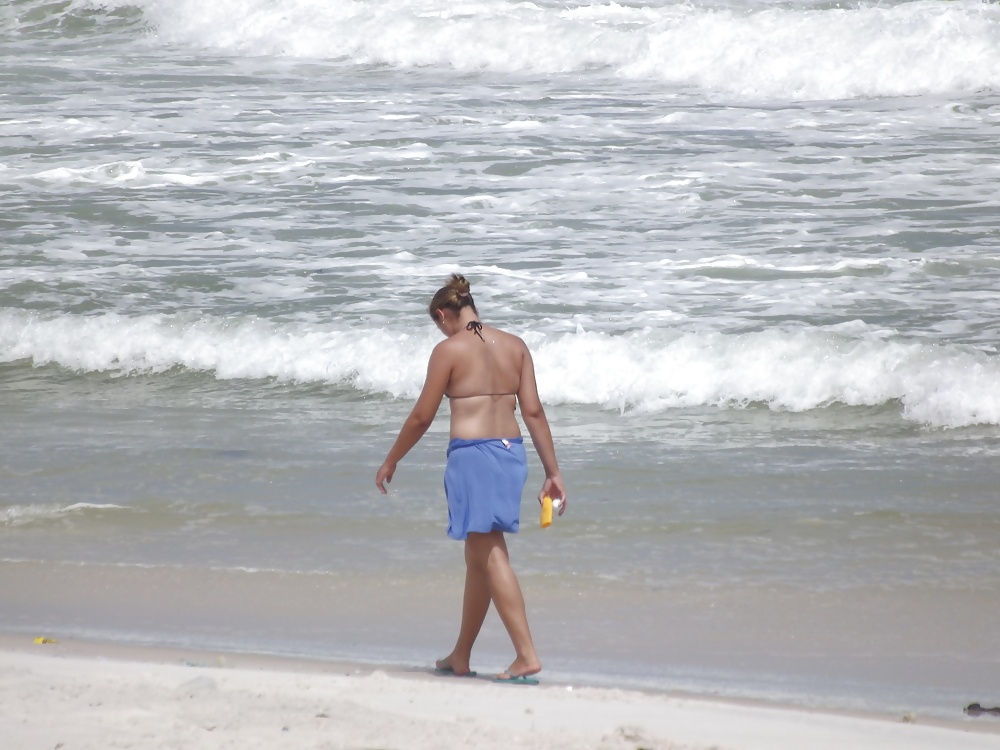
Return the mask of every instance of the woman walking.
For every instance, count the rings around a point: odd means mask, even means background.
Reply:
[[[527,477],[526,455],[515,411],[517,404],[547,476],[538,497],[560,498],[559,516],[566,511],[566,495],[546,417],[538,396],[531,356],[522,339],[481,323],[467,280],[455,273],[434,296],[429,306],[430,316],[447,338],[432,351],[422,392],[376,476],[376,486],[386,495],[384,483],[392,480],[397,464],[428,430],[444,395],[450,399],[451,423],[445,484],[449,513],[448,537],[465,541],[466,577],[461,626],[453,652],[436,663],[439,672],[460,676],[469,675],[471,651],[492,601],[514,645],[516,658],[506,671],[494,677],[497,682],[538,684],[531,676],[543,668],[532,643],[521,590],[509,560],[504,534],[518,531],[521,493]]]

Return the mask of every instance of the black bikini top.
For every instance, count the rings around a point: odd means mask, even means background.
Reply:
[[[485,341],[481,333],[483,326],[481,322],[474,320],[469,322],[465,329],[468,331],[473,331],[481,340]]]
[[[446,394],[449,399],[454,399],[469,398],[487,396],[516,396],[518,392],[513,392],[509,393],[494,393],[474,394],[459,396],[454,396]],[[474,320],[469,322],[466,328],[467,331],[471,331],[485,342],[481,332],[483,325],[481,322]]]

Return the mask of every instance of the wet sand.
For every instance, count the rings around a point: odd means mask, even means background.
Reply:
[[[617,581],[596,585],[576,577],[546,577],[522,575],[533,632],[550,678],[594,686],[683,691],[709,698],[749,698],[816,709],[839,709],[962,719],[961,708],[977,700],[986,704],[997,699],[997,657],[988,642],[999,621],[993,598],[974,591],[929,591],[924,600],[914,591],[803,592],[795,589],[717,587],[710,591],[679,587],[657,590]],[[461,609],[462,581],[459,561],[451,572],[434,575],[420,570],[403,577],[353,573],[298,574],[282,572],[20,562],[0,562],[0,632],[50,635],[124,644],[143,644],[357,662],[385,668],[427,665],[453,642]],[[474,653],[474,668],[500,670],[513,659],[507,635],[492,609]]]

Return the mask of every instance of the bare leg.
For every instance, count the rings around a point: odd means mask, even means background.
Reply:
[[[509,674],[515,676],[534,674],[541,670],[541,664],[535,651],[528,624],[523,596],[516,577],[510,565],[507,547],[502,532],[496,531],[487,534],[477,534],[474,543],[476,558],[485,558],[490,596],[511,639],[516,652],[516,658],[508,669]]]
[[[491,602],[486,561],[475,553],[476,547],[474,540],[470,546],[473,537],[485,536],[481,534],[470,534],[465,546],[465,555],[467,567],[461,626],[457,642],[451,654],[437,662],[438,669],[449,667],[459,675],[467,673],[470,668],[471,651],[486,616]]]
[[[465,549],[467,572],[462,621],[459,637],[453,652],[437,664],[440,669],[449,666],[459,675],[468,671],[472,647],[480,631],[491,600],[495,606],[515,647],[516,658],[508,669],[509,674],[515,676],[535,674],[542,668],[534,648],[529,629],[523,597],[516,577],[510,565],[507,547],[502,532],[495,531],[488,533],[469,533]]]

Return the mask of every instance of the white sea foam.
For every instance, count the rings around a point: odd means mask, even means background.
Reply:
[[[135,0],[154,27],[154,43],[194,47],[242,55],[272,55],[336,59],[357,64],[379,64],[399,67],[444,66],[457,70],[551,74],[602,69],[627,77],[698,87],[710,94],[750,99],[810,100],[957,92],[1000,87],[1000,6],[971,0],[920,0],[883,7],[864,5],[850,8],[778,7],[699,7],[698,3],[632,7],[611,3],[571,6],[479,0],[458,5],[440,0],[214,0]]]
[[[64,167],[47,170],[31,175],[34,179],[53,184],[88,183],[127,183],[145,179],[147,175],[142,163],[138,161],[119,161],[92,167],[80,168],[68,168]]]
[[[647,330],[618,335],[581,331],[573,334],[525,336],[535,355],[540,392],[547,403],[595,404],[605,408],[650,410],[707,405],[730,407],[763,402],[773,409],[803,411],[838,403],[869,407],[898,401],[906,418],[929,425],[950,427],[1000,423],[1000,359],[969,347],[897,339],[859,323],[835,328],[803,328],[739,334],[693,333]],[[428,332],[271,323],[259,320],[189,319],[159,315],[128,317],[116,315],[47,317],[11,310],[0,313],[0,361],[30,360],[36,365],[55,363],[79,371],[106,371],[123,374],[156,373],[179,367],[209,372],[220,378],[275,378],[279,380],[346,384],[361,390],[414,399],[421,386],[428,354],[438,337]]]
[[[279,178],[290,173],[302,172],[315,165],[316,160],[306,159],[287,160],[291,155],[278,156],[269,153],[258,156],[237,158],[237,165],[188,174],[172,171],[149,169],[140,161],[116,161],[93,166],[74,168],[62,167],[36,172],[5,175],[4,179],[12,181],[23,179],[42,186],[108,186],[141,190],[149,188],[177,185],[187,187],[257,179],[267,180]],[[328,179],[337,182],[378,179],[351,175],[334,175]],[[427,152],[398,153],[397,158],[424,158]]]
[[[39,520],[55,519],[76,512],[99,510],[109,510],[126,509],[125,507],[113,504],[98,504],[81,502],[68,505],[52,504],[36,504],[12,505],[0,510],[0,526],[19,526]]]
[[[126,317],[114,314],[93,317],[65,316],[45,318],[17,311],[0,313],[0,361],[32,360],[35,365],[56,363],[78,371],[109,371],[123,374],[158,373],[177,367],[212,372],[219,378],[271,378],[303,382],[347,382],[362,390],[387,392],[395,396],[412,396],[419,391],[427,359],[434,340],[429,332],[416,337],[405,332],[333,329],[311,326],[282,326],[258,319],[238,320],[211,318],[188,320],[160,315]]]
[[[647,410],[700,405],[736,406],[755,402],[790,411],[803,411],[838,403],[861,406],[874,406],[899,400],[906,418],[935,426],[957,426],[1000,422],[1000,360],[969,348],[910,341],[887,340],[877,335],[848,336],[836,331],[810,328],[786,331],[774,330],[737,335],[717,334],[688,334],[664,338],[645,331],[617,337],[596,333],[581,333],[556,338],[537,347],[539,378],[550,401],[594,403]]]

